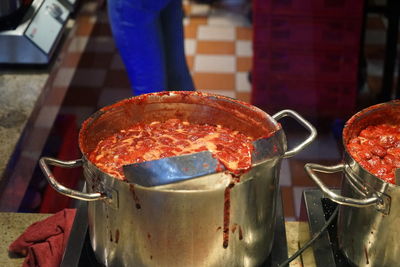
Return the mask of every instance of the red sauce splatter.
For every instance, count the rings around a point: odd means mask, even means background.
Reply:
[[[235,223],[232,227],[231,231],[233,235],[236,231],[237,230],[238,230],[239,240],[242,240],[243,238],[243,232],[241,226]]]
[[[228,247],[229,239],[229,235],[230,215],[230,196],[231,190],[234,186],[235,184],[236,183],[232,182],[225,188],[224,195],[224,212],[223,221],[223,247],[226,248]]]
[[[132,194],[133,200],[134,198],[135,205],[137,209],[141,209],[141,206],[139,202],[139,198],[137,196],[135,191],[135,187],[134,184],[129,184],[129,189]]]
[[[149,233],[147,233],[147,237],[150,241],[151,237],[151,234]]]
[[[347,148],[352,157],[364,168],[376,176],[389,183],[395,184],[395,170],[400,167],[400,125],[379,124],[367,127],[360,132],[359,135],[351,139],[347,144]]]
[[[118,229],[117,229],[115,233],[115,243],[118,243],[119,241],[120,233]]]
[[[367,249],[364,245],[364,250],[366,259],[366,263],[368,266],[369,262],[369,258]]]
[[[95,164],[101,170],[121,180],[125,179],[123,171],[124,165],[160,159],[167,157],[184,155],[208,150],[220,162],[216,168],[216,172],[226,169],[233,173],[239,174],[244,172],[251,168],[251,154],[254,149],[252,142],[253,138],[236,131],[220,125],[212,125],[191,123],[177,119],[170,119],[164,122],[156,121],[149,123],[137,123],[110,136],[100,141],[95,148],[89,155],[89,160]]]

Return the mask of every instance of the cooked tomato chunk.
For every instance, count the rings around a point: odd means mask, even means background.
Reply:
[[[349,152],[356,161],[368,171],[387,182],[394,184],[395,169],[400,167],[400,152],[399,148],[400,140],[400,125],[379,124],[381,125],[377,125],[369,126],[361,131],[359,135],[348,142],[347,147]]]
[[[124,165],[146,161],[156,160],[162,158],[183,155],[208,150],[229,170],[233,172],[239,172],[251,168],[251,153],[253,149],[252,143],[253,139],[239,132],[218,125],[196,124],[176,119],[171,119],[164,122],[154,122],[147,124],[136,124],[113,135],[99,142],[96,148],[89,156],[89,160],[103,171],[123,180],[124,176],[122,166]]]

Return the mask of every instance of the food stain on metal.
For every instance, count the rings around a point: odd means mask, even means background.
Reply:
[[[118,243],[119,242],[120,234],[119,230],[117,229],[115,233],[115,243]]]
[[[243,231],[241,226],[239,224],[239,240],[243,240]]]
[[[230,219],[230,215],[231,197],[230,199],[231,190],[234,186],[237,180],[233,179],[232,179],[231,183],[225,188],[224,195],[224,213],[223,220],[224,218],[223,225],[223,247],[226,248],[228,247],[229,239],[229,233]]]
[[[120,233],[118,229],[115,232],[115,238],[113,238],[113,234],[111,230],[109,230],[109,235],[110,239],[109,237],[110,242],[113,242],[118,243],[120,238]]]
[[[233,224],[231,231],[232,231],[232,234],[234,234],[236,230],[238,225],[236,224],[237,223]]]
[[[226,248],[228,247],[229,239],[230,218],[231,195],[231,191],[235,184],[236,184],[240,182],[240,175],[238,174],[230,173],[228,170],[226,173],[227,175],[231,175],[231,181],[224,191],[224,201],[223,230],[223,247]]]
[[[238,236],[239,240],[242,240],[243,238],[243,232],[241,226],[236,223],[231,227],[231,231],[233,235],[236,231],[237,229],[238,231]]]
[[[136,196],[135,188],[134,184],[129,184],[129,189],[131,193],[135,203],[135,205],[137,209],[141,209],[140,201],[137,195]]]
[[[364,250],[366,259],[366,264],[369,264],[369,260],[367,248],[364,246]]]

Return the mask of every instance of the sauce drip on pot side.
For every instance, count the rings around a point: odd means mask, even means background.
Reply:
[[[248,170],[251,166],[251,153],[253,149],[252,138],[241,133],[224,127],[220,125],[195,124],[177,119],[170,119],[165,122],[161,122],[155,121],[148,124],[138,123],[111,136],[105,139],[100,141],[94,151],[87,158],[103,171],[121,180],[125,179],[122,167],[124,165],[154,160],[167,157],[183,155],[208,150],[230,171],[234,173],[240,173]]]
[[[395,170],[400,167],[400,125],[381,124],[377,125],[369,126],[360,132],[358,136],[350,140],[347,145],[348,150],[352,157],[364,168],[376,176],[389,183],[395,184]]]

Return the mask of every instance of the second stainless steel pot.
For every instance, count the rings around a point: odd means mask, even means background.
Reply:
[[[400,230],[399,226],[400,220],[400,188],[395,185],[385,182],[364,169],[359,163],[354,160],[347,150],[348,141],[358,135],[360,131],[368,126],[384,123],[395,124],[400,124],[400,101],[394,101],[370,107],[357,113],[347,122],[343,131],[343,144],[345,148],[343,163],[333,166],[324,166],[316,164],[306,164],[305,168],[308,174],[325,194],[329,198],[340,205],[338,220],[338,236],[340,248],[348,259],[357,266],[371,266],[375,267],[386,266],[398,266],[400,257]],[[343,172],[342,189],[341,195],[336,194],[323,184],[315,172],[322,172],[326,173]]]
[[[251,105],[229,98],[215,95],[192,92],[169,92],[141,96],[125,100],[103,109],[91,116],[84,124],[80,132],[80,147],[83,154],[83,159],[68,162],[42,157],[40,164],[50,184],[59,192],[71,197],[89,201],[89,231],[94,252],[99,261],[108,266],[256,266],[262,263],[268,255],[272,245],[281,158],[293,156],[311,142],[316,136],[316,130],[295,112],[288,110],[277,113],[272,117]],[[88,160],[88,154],[101,139],[136,122],[162,121],[170,118],[176,118],[198,123],[218,124],[238,130],[256,138],[261,138],[267,133],[273,133],[263,144],[265,151],[254,150],[251,170],[240,177],[240,182],[232,183],[232,175],[225,172],[216,173],[177,184],[147,188],[121,181],[101,171]],[[48,164],[72,168],[83,164],[88,193],[71,190],[58,183],[48,168]],[[310,131],[309,137],[296,147],[288,151],[284,132],[277,120],[285,116],[291,116]]]

